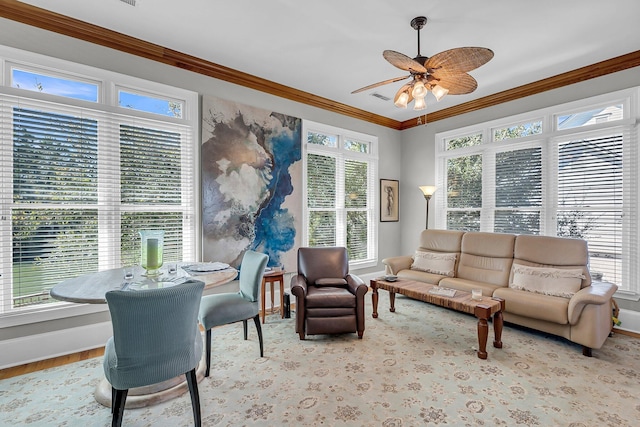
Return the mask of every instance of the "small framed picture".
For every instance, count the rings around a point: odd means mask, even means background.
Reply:
[[[394,180],[380,179],[380,222],[395,222],[399,221],[399,180]]]

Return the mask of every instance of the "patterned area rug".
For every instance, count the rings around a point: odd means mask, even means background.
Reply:
[[[248,341],[243,341],[241,323],[214,329],[212,373],[199,384],[204,426],[273,426],[277,425],[342,426],[378,426],[389,427],[435,425],[460,426],[636,426],[640,415],[640,340],[616,333],[592,358],[582,356],[581,347],[562,339],[506,325],[503,334],[504,349],[493,349],[491,327],[486,361],[478,359],[473,348],[477,345],[476,322],[474,317],[398,296],[395,313],[389,313],[387,292],[381,292],[380,318],[371,318],[370,293],[367,298],[366,330],[362,341],[354,334],[335,336],[313,336],[302,342],[294,331],[294,319],[280,319],[279,315],[269,315],[263,329],[265,337],[265,357],[260,359],[255,329],[252,324]],[[101,357],[0,381],[0,425],[63,426],[106,426],[110,424],[110,410],[95,402],[92,392],[102,375]],[[188,394],[152,407],[126,410],[123,424],[127,426],[190,426],[193,422]]]

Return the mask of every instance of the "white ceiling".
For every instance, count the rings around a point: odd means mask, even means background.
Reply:
[[[408,24],[415,16],[426,16],[429,22],[421,32],[421,52],[425,57],[454,47],[476,46],[491,48],[496,55],[490,62],[470,73],[478,82],[478,89],[471,94],[446,97],[439,103],[429,94],[427,112],[431,112],[529,83],[640,49],[640,0],[536,0],[434,0],[430,1],[346,0],[241,0],[225,1],[203,0],[137,0],[135,7],[118,0],[23,0],[30,4],[119,32],[322,97],[400,121],[417,117],[418,113],[410,109],[404,110],[370,95],[375,92],[391,98],[404,82],[394,83],[354,95],[350,92],[372,83],[407,74],[382,58],[382,50],[391,49],[413,57],[417,55],[417,34]]]

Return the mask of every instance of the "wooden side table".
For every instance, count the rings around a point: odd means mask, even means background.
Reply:
[[[270,284],[271,307],[270,312],[273,313],[274,309],[274,283],[279,281],[280,287],[280,308],[281,318],[284,318],[284,277],[285,271],[281,270],[282,271],[272,271],[264,274],[263,277],[261,291],[261,315],[263,324],[265,323],[266,311],[266,285]]]

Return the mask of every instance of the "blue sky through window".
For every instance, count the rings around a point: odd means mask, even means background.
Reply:
[[[119,106],[171,117],[182,117],[182,103],[169,101],[171,100],[156,98],[149,96],[137,94],[120,90],[118,94],[119,100]]]
[[[51,76],[45,74],[16,69],[12,69],[12,86],[17,88],[75,99],[93,102],[98,102],[99,90],[99,84]],[[183,103],[155,97],[118,90],[118,106],[170,117],[182,118],[183,110]]]
[[[72,80],[35,73],[17,69],[12,69],[12,86],[18,88],[76,99],[94,102],[98,102],[98,85],[96,84]]]

